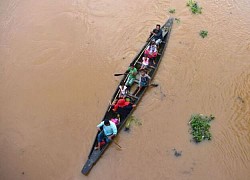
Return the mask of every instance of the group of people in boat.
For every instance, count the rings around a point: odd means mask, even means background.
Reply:
[[[120,116],[125,118],[136,105],[131,103],[128,94],[132,85],[135,82],[138,71],[134,64],[132,62],[126,72],[128,75],[126,82],[122,82],[119,86],[119,94],[118,98],[111,105],[112,111],[116,113],[117,117],[110,120],[105,120],[98,124],[97,128],[99,132],[97,139],[98,143],[95,149],[100,149],[101,145],[111,141],[117,134],[117,126],[120,122]],[[159,44],[162,42],[162,32],[161,28],[159,24],[157,24],[155,29],[150,33],[149,39],[153,38],[152,39],[149,44],[146,48],[144,52],[144,56],[142,58],[141,66],[139,70],[139,78],[138,87],[132,95],[137,96],[142,89],[150,84],[151,77],[147,73],[147,67],[151,65],[155,65],[155,59],[158,53]]]

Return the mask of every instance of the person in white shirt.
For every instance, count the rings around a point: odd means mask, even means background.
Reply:
[[[127,92],[127,87],[124,82],[121,82],[120,86],[119,87],[120,91],[119,98],[126,98]]]
[[[151,60],[147,57],[149,56],[145,54],[143,58],[142,59],[142,65],[140,69],[141,70],[147,68],[149,64],[149,60]]]

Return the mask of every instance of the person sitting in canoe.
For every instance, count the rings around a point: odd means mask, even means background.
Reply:
[[[122,82],[119,87],[120,91],[119,98],[125,98],[127,94],[127,85],[126,87],[124,82]]]
[[[117,113],[120,116],[118,117],[124,118],[128,115],[133,108],[137,106],[136,105],[132,103],[128,100],[123,99],[119,99],[118,101],[114,103],[114,106],[113,111]],[[128,99],[127,97],[126,99]]]
[[[131,63],[130,66],[126,72],[129,74],[128,78],[125,84],[128,88],[128,91],[132,85],[133,84],[137,74],[137,70],[134,65],[135,64]]]
[[[151,78],[147,73],[146,75],[146,71],[144,69],[140,71],[139,86],[137,90],[136,90],[134,94],[135,94],[135,96],[140,92],[142,88],[148,86],[150,83]]]
[[[98,131],[100,131],[100,133],[99,133],[97,138],[98,140],[98,146],[94,148],[96,149],[96,150],[101,148],[101,143],[104,139],[107,143],[110,142],[117,134],[117,128],[114,122],[107,120],[105,120],[103,121],[99,124],[97,126]],[[101,126],[104,129],[102,130],[101,131]]]
[[[120,124],[120,115],[118,114],[116,118],[111,118],[110,122],[111,120],[114,124],[115,123],[116,126]]]
[[[156,40],[152,40],[148,46],[147,47],[144,53],[146,55],[147,55],[148,58],[153,59],[156,57],[158,52],[157,51],[157,47],[155,41]]]
[[[142,65],[140,69],[141,70],[147,68],[149,64],[149,60],[150,60],[146,54],[142,59]]]
[[[162,41],[162,30],[160,28],[162,27],[158,24],[157,23],[155,30],[154,28],[152,32],[150,32],[150,38],[153,34],[154,35],[153,39],[155,40],[157,47]]]
[[[122,108],[128,105],[129,105],[130,102],[125,100],[126,99],[121,98],[123,99],[120,99],[116,102],[113,103],[113,111],[116,112],[118,108]]]
[[[136,107],[136,105],[131,103],[130,101],[129,104],[123,107],[118,107],[117,111],[116,111],[119,115],[120,117],[124,119],[125,118],[126,118],[129,113],[130,113],[132,109]]]

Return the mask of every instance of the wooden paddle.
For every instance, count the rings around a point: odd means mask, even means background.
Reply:
[[[155,83],[151,83],[149,86],[153,87],[157,87],[159,85]]]
[[[124,149],[114,140],[111,141],[114,142],[120,149]]]
[[[114,76],[116,76],[127,75],[129,73],[118,73],[114,74]]]

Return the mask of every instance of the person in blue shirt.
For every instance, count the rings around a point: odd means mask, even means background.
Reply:
[[[95,150],[100,149],[101,145],[101,142],[105,139],[106,142],[110,142],[114,136],[115,137],[117,134],[117,128],[115,124],[116,123],[112,123],[114,122],[107,120],[102,121],[100,124],[97,125],[98,132],[99,130],[100,132],[98,135],[98,146],[94,148],[97,149]],[[101,128],[102,126],[103,130],[101,132]]]

